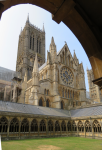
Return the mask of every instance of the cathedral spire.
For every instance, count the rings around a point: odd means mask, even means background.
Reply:
[[[45,32],[44,24],[43,22],[43,27],[42,31]]]
[[[37,52],[36,54],[34,63],[33,72],[37,72],[38,73],[39,72],[38,65]]]
[[[50,47],[50,52],[55,51],[56,51],[56,46],[54,40],[54,38],[52,36]]]
[[[29,12],[28,14],[26,23],[29,23]]]

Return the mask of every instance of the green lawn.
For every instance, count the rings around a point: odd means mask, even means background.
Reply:
[[[102,140],[90,139],[86,138],[74,137],[62,137],[58,138],[50,138],[34,139],[23,140],[7,141],[2,141],[2,150],[102,150]]]

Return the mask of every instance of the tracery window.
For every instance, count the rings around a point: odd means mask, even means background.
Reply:
[[[39,106],[43,106],[43,102],[41,97],[39,101]]]
[[[79,120],[78,126],[78,130],[82,132],[84,132],[84,127],[81,120],[80,122]]]
[[[41,53],[41,40],[39,43],[39,53]]]
[[[62,121],[61,125],[62,131],[66,131],[66,126],[65,121]]]
[[[91,132],[92,131],[90,122],[88,121],[86,121],[85,124],[85,131],[87,132]]]
[[[2,133],[3,132],[7,132],[8,124],[8,119],[7,121],[6,117],[2,117],[0,120],[0,132]]]
[[[60,126],[58,121],[56,121],[55,124],[55,132],[58,131],[60,131]]]
[[[67,124],[68,131],[71,131],[71,122],[69,120]]]
[[[23,119],[21,125],[21,132],[29,132],[29,123],[27,119]]]
[[[46,125],[44,120],[41,120],[40,125],[40,130],[41,132],[45,132],[46,130]]]
[[[48,131],[51,131],[49,132],[53,131],[53,123],[50,119],[48,122]]]
[[[93,123],[94,132],[101,132],[101,127],[98,121],[96,119]]]
[[[37,132],[38,130],[38,125],[36,119],[33,119],[31,123],[31,132]]]
[[[72,123],[72,129],[73,131],[77,131],[77,127],[74,120]]]
[[[17,118],[13,118],[11,121],[10,126],[10,131],[8,132],[19,132],[19,122]]]
[[[46,107],[49,107],[49,100],[47,99],[46,103]]]

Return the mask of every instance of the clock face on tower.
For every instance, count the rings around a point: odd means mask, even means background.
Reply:
[[[60,75],[63,82],[68,85],[72,85],[73,81],[73,75],[71,71],[66,67],[62,67],[60,71]]]

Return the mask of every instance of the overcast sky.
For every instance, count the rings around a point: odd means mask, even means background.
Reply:
[[[87,76],[86,67],[87,65],[90,70],[91,68],[91,66],[87,56],[82,46],[78,40],[66,25],[63,23],[58,24],[52,20],[51,15],[49,12],[39,7],[33,5],[27,4],[23,4],[25,5],[20,5],[14,6],[7,10],[3,13],[0,22],[0,66],[3,67],[13,70],[17,69],[16,68],[17,51],[18,47],[18,42],[19,36],[21,29],[21,27],[24,28],[28,13],[29,13],[29,19],[31,23],[41,29],[42,29],[44,23],[46,35],[46,51],[49,50],[49,47],[51,40],[52,35],[54,38],[55,43],[57,47],[57,51],[58,51],[64,46],[65,42],[66,41],[72,55],[73,55],[74,51],[75,50],[78,60],[79,58],[79,63],[83,62],[84,69],[85,73],[85,78],[86,88],[88,92],[89,90]]]

